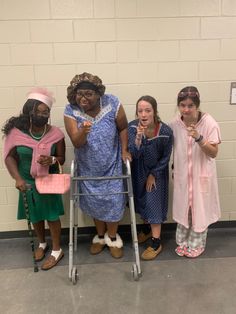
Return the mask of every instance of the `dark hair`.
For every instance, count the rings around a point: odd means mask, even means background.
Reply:
[[[1,130],[4,134],[4,135],[8,135],[12,128],[17,128],[22,131],[26,131],[29,130],[30,126],[30,117],[33,113],[38,107],[42,102],[38,100],[30,99],[28,99],[24,105],[22,111],[22,113],[18,116],[16,117],[14,116],[7,120]]]
[[[157,102],[155,98],[151,96],[147,95],[143,95],[145,96],[142,96],[137,100],[136,105],[136,116],[138,116],[138,103],[143,100],[144,101],[145,101],[151,104],[152,107],[154,112],[154,122],[156,123],[161,121],[161,120],[158,114],[157,106]]]
[[[189,98],[191,99],[198,109],[200,105],[200,95],[198,89],[194,86],[188,86],[184,88],[178,93],[177,102],[178,107],[180,102]]]

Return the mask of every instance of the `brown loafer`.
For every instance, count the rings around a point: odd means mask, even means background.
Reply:
[[[142,253],[141,258],[144,260],[151,260],[155,259],[162,250],[162,247],[161,244],[157,250],[155,250],[151,247],[150,246]]]
[[[56,260],[55,257],[51,255],[46,259],[41,268],[43,270],[48,270],[52,268],[57,265],[58,262],[62,259],[64,255],[63,251],[62,250],[58,258]]]
[[[152,233],[151,231],[147,234],[146,234],[142,231],[137,235],[138,241],[138,243],[141,244],[145,242],[152,237]]]
[[[44,250],[42,247],[38,247],[35,251],[35,260],[36,262],[40,262],[45,257],[45,253],[47,252],[49,248],[48,245],[47,245]]]

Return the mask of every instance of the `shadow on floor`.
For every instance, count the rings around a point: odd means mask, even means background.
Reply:
[[[26,237],[22,238],[0,239],[0,245],[1,256],[0,263],[0,269],[7,269],[26,268],[32,266],[32,257],[30,239]],[[199,258],[203,259],[207,258],[236,257],[236,228],[217,228],[215,229],[209,229],[206,251]],[[102,253],[94,256],[89,253],[90,244],[93,237],[92,235],[79,235],[78,240],[77,251],[74,255],[74,265],[98,264],[103,263],[114,263],[118,261],[110,256],[109,250],[105,248]],[[162,238],[163,248],[162,253],[158,256],[158,260],[177,260],[181,258],[175,254],[174,250],[176,246],[175,241],[175,234],[172,230],[171,232],[163,232]],[[124,242],[124,256],[118,262],[135,262],[134,253],[131,237],[129,233],[121,234]],[[62,235],[62,248],[65,254],[64,258],[60,261],[60,265],[68,265],[69,260],[68,239],[68,235]],[[148,245],[148,240],[145,244],[139,245],[140,254]],[[50,246],[50,238],[47,239]]]

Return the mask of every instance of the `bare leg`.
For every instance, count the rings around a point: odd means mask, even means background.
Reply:
[[[52,250],[57,251],[61,250],[60,249],[60,245],[61,229],[61,224],[60,220],[56,220],[58,221],[48,221],[48,225],[50,230],[52,241]]]
[[[41,222],[35,223],[33,225],[34,229],[37,237],[39,241],[39,243],[43,243],[47,242],[45,240],[45,228],[44,221],[39,221]]]
[[[106,224],[107,226],[108,236],[114,238],[115,238],[117,233],[118,227],[119,222],[107,222]]]
[[[104,236],[104,235],[106,231],[106,223],[102,221],[95,219],[94,220],[94,221],[98,235],[99,236]]]
[[[156,238],[160,238],[161,234],[161,224],[151,224],[152,236],[152,237]]]

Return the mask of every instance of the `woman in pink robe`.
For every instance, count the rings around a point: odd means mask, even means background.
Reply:
[[[182,89],[178,95],[177,103],[179,114],[170,124],[174,135],[174,148],[173,152],[174,160],[173,178],[174,182],[173,203],[173,218],[177,223],[176,237],[177,247],[175,251],[179,256],[196,257],[202,254],[205,250],[208,226],[217,221],[220,217],[220,209],[215,158],[218,151],[218,145],[221,141],[219,127],[216,121],[208,114],[200,111],[200,96],[196,87],[189,86]]]

